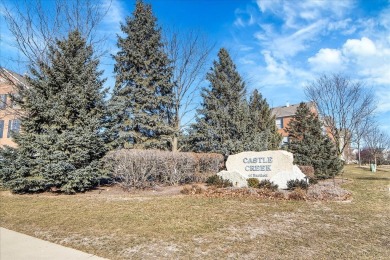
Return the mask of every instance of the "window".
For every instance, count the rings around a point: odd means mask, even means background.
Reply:
[[[283,119],[281,118],[276,118],[276,125],[278,129],[282,129],[283,127]]]
[[[8,130],[7,137],[8,138],[12,137],[11,136],[11,132],[13,132],[18,133],[20,129],[20,120],[16,119],[14,120],[9,120]]]
[[[6,108],[7,94],[1,94],[0,97],[0,109],[4,109]]]
[[[4,120],[0,120],[0,138],[3,138],[4,122]]]
[[[287,136],[288,137],[283,137],[282,144],[285,145],[289,143],[289,137]]]
[[[10,107],[16,109],[20,109],[20,105],[14,100],[19,98],[19,95],[15,94],[14,93],[11,97],[11,94],[9,98],[10,100]],[[13,97],[15,98],[10,98]]]

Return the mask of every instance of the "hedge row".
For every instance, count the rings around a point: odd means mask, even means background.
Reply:
[[[123,149],[109,152],[104,158],[105,169],[110,172],[116,182],[126,189],[137,188],[143,188],[160,184],[165,184],[170,185],[194,182],[205,182],[208,177],[218,172],[223,167],[224,159],[222,155],[217,154],[173,152],[153,150]]]

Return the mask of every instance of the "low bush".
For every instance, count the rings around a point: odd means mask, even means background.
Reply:
[[[293,200],[305,200],[307,199],[307,195],[305,190],[300,188],[297,188],[295,189],[291,192],[288,194],[288,199]]]
[[[198,194],[202,194],[204,191],[204,189],[198,185],[195,184],[191,186],[186,186],[180,191],[182,194],[191,195]]]
[[[259,180],[256,178],[248,178],[247,181],[248,187],[254,188],[258,188],[259,184]]]
[[[269,180],[263,180],[258,184],[258,188],[267,189],[274,191],[278,190],[278,186],[279,185],[275,184]]]
[[[218,154],[211,154],[183,153],[179,152],[175,153],[166,151],[152,150],[124,149],[110,152],[103,158],[105,171],[111,175],[115,182],[119,183],[124,189],[139,188],[145,188],[158,184],[171,185],[195,182],[203,182],[211,175],[219,171],[223,162],[223,156]]]
[[[293,180],[289,180],[287,183],[287,189],[290,190],[294,190],[298,188],[305,190],[307,189],[309,185],[306,180],[302,180],[297,179]]]
[[[221,177],[217,175],[212,175],[214,176],[210,176],[206,181],[207,185],[212,186],[214,186],[218,188],[232,187],[234,185],[229,180],[225,180]]]

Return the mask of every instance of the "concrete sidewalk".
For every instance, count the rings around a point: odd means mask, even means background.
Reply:
[[[0,227],[0,260],[44,260],[48,259],[65,260],[105,260],[103,258],[59,245],[33,237]]]

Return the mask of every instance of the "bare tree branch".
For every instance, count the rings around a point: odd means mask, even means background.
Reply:
[[[197,108],[196,96],[199,94],[200,84],[204,81],[209,59],[209,55],[215,44],[210,44],[206,37],[198,31],[191,31],[183,33],[176,30],[168,30],[165,32],[166,52],[172,63],[173,69],[173,75],[175,102],[174,112],[175,114],[175,122],[176,134],[173,141],[173,149],[174,151],[178,150],[177,137],[182,130],[193,118],[190,119],[183,122],[184,118],[191,112]]]
[[[378,126],[376,125],[372,125],[363,137],[365,145],[365,149],[368,150],[371,157],[374,161],[375,165],[377,164],[377,160],[383,153],[389,149],[390,149],[390,136],[386,133],[380,130]]]
[[[361,81],[353,81],[343,75],[335,74],[331,75],[322,75],[315,81],[308,84],[305,89],[305,93],[308,98],[316,103],[318,109],[320,114],[324,119],[325,126],[328,128],[337,148],[339,157],[342,157],[344,151],[351,143],[354,134],[356,134],[358,128],[366,119],[372,115],[376,107],[374,103],[374,97],[372,91],[366,89]]]
[[[97,27],[108,11],[109,7],[106,9],[102,9],[98,1],[90,0],[73,0],[69,1],[57,0],[50,2],[52,5],[43,5],[43,0],[15,0],[13,4],[1,2],[4,17],[10,31],[14,37],[15,41],[15,47],[25,56],[25,60],[19,60],[19,62],[25,63],[34,67],[40,62],[48,63],[47,54],[48,47],[54,43],[58,39],[66,37],[69,32],[78,29],[93,47],[98,54],[103,55],[104,51],[99,49],[98,45],[104,41],[104,37],[101,39],[95,39]]]

